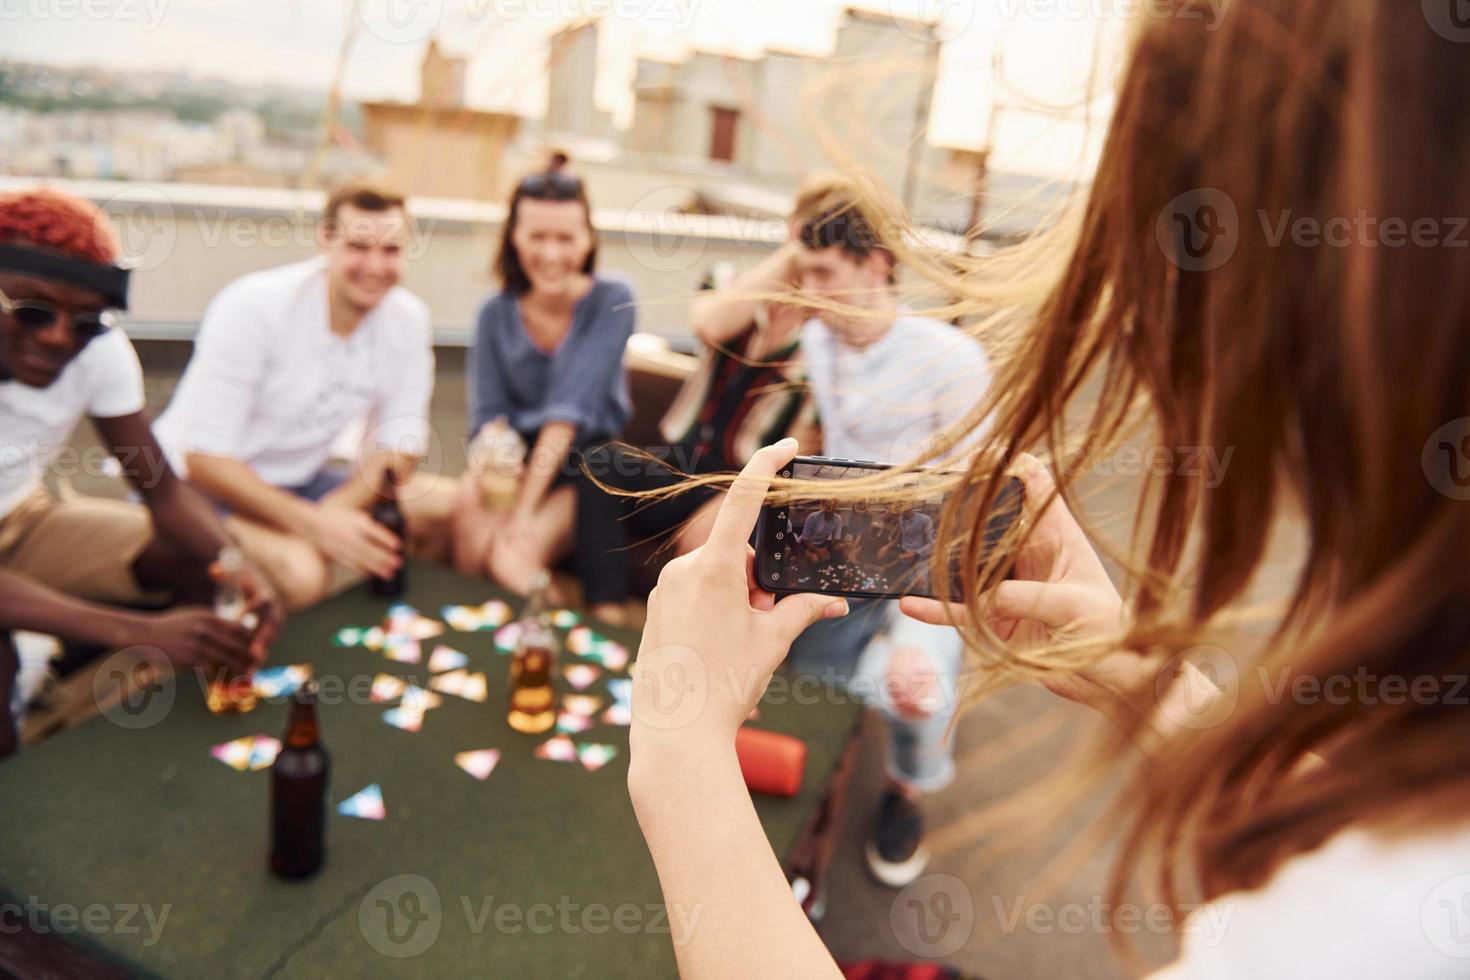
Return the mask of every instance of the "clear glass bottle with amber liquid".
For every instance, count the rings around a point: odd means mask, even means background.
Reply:
[[[406,543],[406,522],[399,505],[397,476],[391,466],[385,466],[380,486],[370,511],[370,516],[378,523],[393,533],[402,542]],[[369,591],[375,596],[383,598],[399,598],[404,593],[406,585],[406,564],[400,564],[394,574],[386,578],[369,577]]]
[[[216,584],[214,611],[219,618],[253,627],[248,621],[248,604],[242,581],[245,560],[242,551],[237,546],[226,546],[220,550],[216,564]],[[211,668],[206,689],[206,703],[211,713],[243,713],[253,710],[257,703],[251,675],[220,666]]]
[[[271,784],[272,834],[270,868],[279,877],[291,879],[308,877],[316,873],[324,863],[330,757],[321,743],[316,710],[316,685],[308,679],[295,693],[282,747],[272,766]]]
[[[524,733],[542,733],[552,728],[556,720],[556,669],[559,643],[551,624],[548,606],[549,574],[543,570],[538,575],[520,620],[520,632],[510,665],[509,706],[507,721],[511,728]]]

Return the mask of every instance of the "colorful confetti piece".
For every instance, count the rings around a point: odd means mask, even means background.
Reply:
[[[478,606],[458,605],[447,605],[442,608],[441,614],[448,625],[455,630],[461,632],[472,632],[496,629],[508,622],[511,616],[511,607],[500,599],[492,599]]]
[[[572,694],[567,694],[562,696],[562,706],[565,711],[589,717],[596,714],[603,704],[602,699],[594,695]]]
[[[346,816],[370,820],[383,820],[386,816],[386,809],[379,784],[372,783],[341,802],[337,808],[339,814]]]
[[[470,673],[462,668],[431,678],[428,685],[431,689],[456,696],[473,702],[484,702],[488,696],[487,676],[482,672]]]
[[[534,751],[534,755],[538,758],[554,761],[565,762],[577,761],[577,752],[574,743],[565,735],[557,735],[538,745]]]
[[[425,712],[403,707],[395,707],[384,712],[383,719],[388,724],[405,731],[412,732],[417,732],[421,730]]]
[[[596,771],[616,756],[617,750],[614,745],[597,743],[579,743],[576,750],[578,759],[588,771]]]
[[[500,758],[500,751],[495,749],[486,749],[459,752],[455,754],[454,759],[455,764],[478,780],[484,780],[492,773]]]
[[[399,699],[410,682],[405,678],[380,672],[374,677],[370,694],[370,698],[373,703],[383,703]]]
[[[260,698],[271,699],[291,696],[308,680],[313,677],[313,667],[308,664],[297,664],[264,668],[254,671],[252,682],[255,694]]]
[[[468,664],[468,659],[467,655],[446,645],[440,644],[434,650],[430,656],[427,664],[429,671],[436,673],[462,668]]]
[[[417,640],[399,638],[382,649],[383,657],[399,662],[413,664],[419,663],[422,657],[421,646]]]
[[[563,711],[558,715],[555,728],[560,732],[570,734],[581,733],[595,726],[595,721],[589,716],[567,711]]]
[[[599,678],[601,671],[596,666],[585,664],[571,664],[563,667],[563,674],[567,681],[575,690],[580,691],[584,690]]]
[[[238,771],[258,771],[272,765],[281,748],[280,741],[264,733],[235,739],[213,746],[209,753],[215,758]]]

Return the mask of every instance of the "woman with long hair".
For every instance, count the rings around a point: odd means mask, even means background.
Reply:
[[[516,592],[526,593],[538,573],[572,547],[591,611],[606,619],[621,618],[621,604],[599,587],[599,563],[616,542],[608,538],[618,518],[617,502],[587,480],[581,468],[582,450],[616,436],[632,412],[622,358],[635,321],[632,292],[624,283],[595,274],[597,243],[587,195],[580,177],[552,170],[522,179],[511,197],[494,271],[502,289],[481,306],[469,360],[470,436],[504,425],[528,446],[524,461],[514,460],[519,479],[508,507],[487,508],[474,473],[467,482],[456,519],[456,564],[466,572],[486,574]]]
[[[1462,684],[1470,668],[1470,479],[1470,289],[1461,216],[1470,215],[1470,129],[1463,120],[1470,60],[1453,23],[1424,5],[1393,0],[1233,0],[1207,22],[1183,0],[1158,6],[1138,29],[1086,209],[1055,233],[956,277],[953,259],[919,255],[896,234],[890,247],[962,297],[949,313],[977,312],[997,373],[989,394],[957,432],[987,425],[986,447],[952,483],[934,554],[966,549],[964,605],[904,599],[907,614],[964,631],[978,695],[1029,679],[1099,710],[1113,725],[1089,745],[1085,765],[1050,783],[1053,804],[1106,786],[1116,794],[1087,843],[1120,831],[1111,905],[1139,884],[1232,913],[1228,930],[1208,944],[1186,929],[1176,960],[1157,977],[1462,977],[1470,951],[1470,716]],[[674,941],[686,977],[836,975],[831,959],[800,910],[762,832],[735,760],[734,734],[797,633],[819,618],[843,614],[843,600],[802,594],[774,603],[750,581],[747,539],[763,500],[902,495],[903,471],[816,489],[772,478],[797,450],[789,440],[759,452],[728,492],[707,546],[669,565],[651,601],[635,685],[629,789],[669,904],[701,910],[696,925]],[[1164,466],[1146,477],[1119,595],[1075,509],[1079,481],[1127,440],[1141,437],[1177,452],[1203,446],[1230,460],[1222,472]],[[985,558],[956,501],[992,500],[1009,472],[1026,484],[1027,520],[1005,554]],[[1271,545],[1295,535],[1303,540],[1282,606],[1262,630],[1255,596]],[[652,688],[673,675],[699,678],[700,709],[665,718]],[[982,594],[975,585],[1013,559],[1013,578]],[[1059,262],[1037,258],[1065,235]],[[1193,666],[1200,651],[1212,651],[1213,671]]]

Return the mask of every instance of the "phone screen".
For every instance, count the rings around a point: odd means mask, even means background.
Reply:
[[[937,494],[899,501],[804,500],[764,509],[756,531],[756,573],[762,587],[773,592],[809,592],[857,597],[893,597],[908,595],[934,597],[932,578],[937,534],[944,497]],[[804,480],[849,479],[887,468],[880,464],[798,457],[781,474]],[[1004,536],[1021,511],[1021,484],[1009,478],[987,520],[986,553]],[[957,590],[962,583],[957,560],[949,564],[951,585]],[[923,488],[925,470],[915,475],[916,486]]]

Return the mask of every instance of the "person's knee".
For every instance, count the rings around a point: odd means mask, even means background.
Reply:
[[[950,703],[954,693],[945,682],[945,677],[932,657],[920,647],[904,645],[894,648],[885,670],[883,695],[881,702],[885,713],[904,718],[921,719],[952,715],[957,705]]]
[[[0,631],[0,760],[14,753],[19,748],[18,721],[13,715],[12,706],[15,688],[19,681],[19,660],[13,638],[9,632]]]
[[[266,570],[289,611],[298,611],[322,600],[328,592],[331,572],[329,564],[317,550],[305,542],[294,543],[282,549]]]

